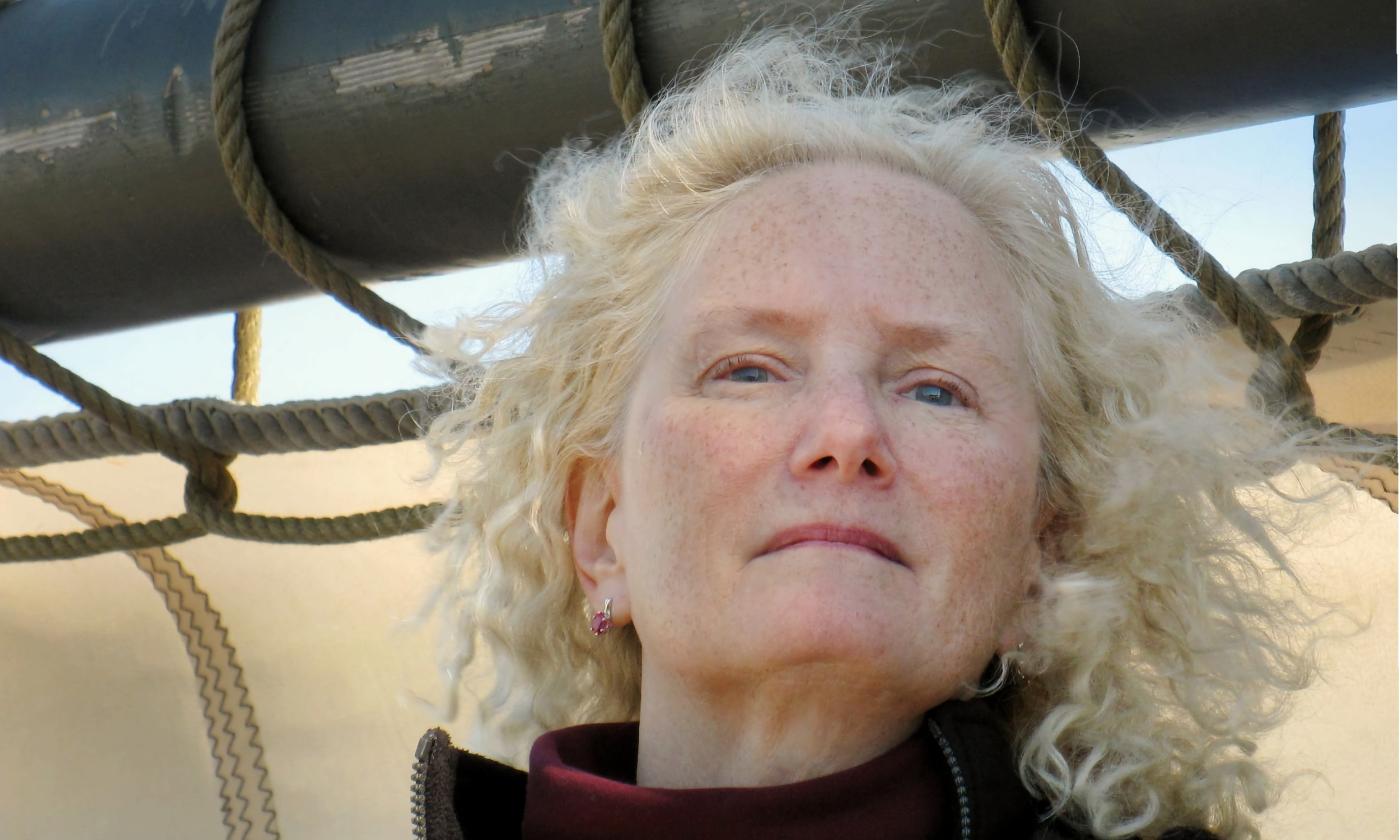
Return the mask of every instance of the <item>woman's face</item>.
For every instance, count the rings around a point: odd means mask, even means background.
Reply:
[[[693,273],[679,279],[664,308],[658,337],[640,372],[628,408],[621,456],[591,500],[612,561],[585,580],[596,600],[614,596],[620,620],[631,620],[642,642],[645,680],[660,669],[689,680],[736,681],[809,666],[905,693],[912,708],[930,708],[974,681],[993,654],[1021,640],[1016,617],[1036,577],[1038,419],[1013,288],[993,259],[992,244],[974,217],[954,198],[919,179],[862,164],[819,164],[775,172],[725,209]]]

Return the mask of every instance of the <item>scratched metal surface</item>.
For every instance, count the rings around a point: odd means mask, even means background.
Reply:
[[[512,251],[527,178],[544,151],[570,136],[608,137],[620,129],[601,59],[596,4],[577,0],[283,0],[265,5],[250,43],[246,102],[254,148],[272,187],[296,224],[359,277],[393,278],[498,260]],[[268,250],[241,214],[224,179],[212,133],[209,64],[221,3],[211,0],[26,0],[0,7],[0,251],[0,322],[31,340],[45,341],[230,308],[310,292]],[[1108,144],[1138,143],[1378,101],[1395,97],[1394,5],[1378,0],[1302,3],[1281,0],[1111,0],[1026,0],[1027,17],[1054,25],[1043,40],[1047,54],[1063,68],[1066,88],[1094,107],[1094,132]],[[638,3],[635,18],[649,90],[675,80],[678,69],[757,18],[788,19],[790,6],[741,0],[653,0]],[[935,78],[969,70],[1000,78],[978,0],[887,0],[870,18],[915,44],[909,75]]]

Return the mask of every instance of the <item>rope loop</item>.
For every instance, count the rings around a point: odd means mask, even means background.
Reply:
[[[632,5],[630,0],[603,0],[600,8],[599,19],[603,43],[604,62],[609,74],[611,96],[621,113],[625,124],[630,125],[645,107],[649,97],[644,85],[640,63],[636,51],[636,41],[632,18]]]
[[[216,35],[212,65],[213,86],[211,103],[221,161],[239,204],[267,244],[308,284],[326,293],[392,337],[416,351],[423,352],[416,339],[423,333],[423,324],[399,308],[380,297],[333,263],[325,252],[299,232],[277,203],[256,161],[249,138],[244,107],[244,73],[247,43],[262,0],[227,0]]]

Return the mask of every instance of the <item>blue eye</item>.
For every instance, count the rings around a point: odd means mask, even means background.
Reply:
[[[770,380],[769,372],[761,367],[749,365],[732,369],[725,376],[731,381],[753,383],[766,383]]]
[[[961,400],[953,390],[936,384],[924,384],[915,387],[910,393],[912,399],[932,405],[945,406],[951,406],[955,404],[961,404]]]

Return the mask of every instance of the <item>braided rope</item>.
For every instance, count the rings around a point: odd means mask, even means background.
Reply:
[[[243,76],[247,42],[262,0],[228,0],[223,11],[215,41],[212,69],[213,86],[212,107],[221,160],[239,204],[266,242],[310,285],[330,295],[373,325],[417,351],[422,351],[415,340],[424,326],[409,314],[378,296],[331,262],[325,252],[300,233],[278,205],[257,164],[250,144],[245,117]]]
[[[113,524],[68,533],[12,536],[0,539],[0,563],[71,559],[114,552],[173,545],[208,534],[253,541],[287,544],[322,545],[374,540],[415,532],[427,526],[442,511],[439,503],[396,507],[336,517],[284,517],[239,513],[220,508],[199,492],[190,493],[187,483],[185,504],[194,512],[142,522]]]
[[[1396,296],[1396,244],[1376,244],[1360,252],[1343,252],[1327,257],[1280,265],[1266,271],[1248,270],[1236,279],[1245,295],[1252,298],[1273,317],[1302,318],[1313,314],[1334,316],[1348,313],[1358,307]]]
[[[114,432],[184,465],[187,471],[184,514],[136,523],[117,523],[65,534],[23,535],[0,539],[0,563],[42,559],[68,559],[120,550],[140,549],[173,544],[210,533],[237,538],[280,543],[327,544],[376,539],[418,530],[430,523],[442,507],[437,504],[387,508],[377,511],[330,517],[278,517],[235,512],[237,487],[226,467],[232,456],[211,449],[185,436],[172,434],[143,412],[72,373],[0,327],[0,354],[21,370],[106,421]]]
[[[1313,198],[1314,224],[1312,236],[1312,257],[1317,258],[1331,257],[1342,250],[1345,217],[1344,210],[1344,114],[1336,111],[1314,116]],[[1331,335],[1334,319],[1332,314],[1311,314],[1302,319],[1291,341],[1291,345],[1306,369],[1312,369],[1320,359],[1321,351]]]
[[[261,340],[262,309],[255,307],[238,311],[235,316],[234,333],[234,370],[231,391],[231,399],[236,402],[248,404],[256,403],[260,378],[259,363]]]
[[[441,412],[445,403],[431,391],[405,390],[388,393],[334,400],[292,402],[267,406],[247,406],[211,399],[185,400],[137,409],[176,436],[188,438],[218,452],[259,455],[306,451],[325,451],[414,440],[430,418]],[[76,412],[28,421],[0,424],[0,468],[34,467],[50,463],[150,452],[155,450],[119,433],[94,414]]]
[[[141,522],[106,525],[85,530],[58,534],[24,535],[0,538],[0,563],[46,560],[72,559],[118,551],[126,551],[172,545],[205,535],[207,531],[196,518],[188,514]]]
[[[228,456],[183,437],[172,434],[139,410],[73,373],[0,327],[0,355],[20,370],[81,407],[102,418],[118,433],[183,465],[213,497],[225,505],[231,506],[236,502],[237,488],[226,467]]]
[[[636,53],[636,43],[630,0],[602,0],[599,18],[602,33],[604,60],[609,76],[611,97],[621,112],[625,124],[631,124],[647,103],[648,95],[644,85],[640,63]]]
[[[1379,463],[1394,472],[1397,464],[1395,437],[1327,422],[1314,414],[1314,401],[1306,379],[1307,358],[1325,342],[1331,326],[1331,315],[1306,317],[1293,341],[1287,344],[1261,307],[1245,294],[1213,256],[1119,168],[1111,162],[1101,148],[1081,132],[1076,132],[1068,122],[1069,106],[1056,92],[1056,83],[1035,54],[1017,0],[984,0],[984,8],[1005,74],[1042,133],[1058,145],[1065,157],[1119,210],[1188,276],[1195,280],[1199,290],[1239,332],[1247,347],[1264,360],[1276,360],[1278,380],[1268,373],[1270,367],[1263,362],[1250,378],[1249,391],[1261,399],[1264,410],[1284,412],[1297,425],[1329,433],[1335,440],[1386,447]],[[1325,136],[1315,147],[1318,204],[1326,208],[1318,225],[1325,232],[1315,242],[1329,243],[1340,236],[1340,174],[1335,199],[1327,188],[1329,167],[1335,165],[1340,172],[1340,122],[1336,121],[1338,140],[1330,146]]]
[[[326,517],[304,517],[276,516],[235,512],[219,505],[195,483],[187,482],[185,490],[185,506],[210,533],[231,538],[270,543],[325,545],[374,540],[418,531],[430,524],[443,507],[440,503],[432,503],[390,507],[374,511]]]
[[[79,377],[0,327],[0,354],[21,370],[105,421],[117,433],[186,467],[185,514],[137,523],[117,523],[65,534],[25,535],[0,539],[0,563],[42,559],[68,559],[120,550],[140,549],[173,544],[209,533],[238,538],[279,543],[328,544],[381,538],[419,530],[435,517],[441,505],[417,505],[335,517],[277,517],[234,512],[238,489],[226,466],[233,456],[208,448],[185,436],[173,434],[147,414]]]
[[[1360,252],[1344,252],[1325,259],[1314,259],[1279,265],[1269,269],[1250,269],[1237,276],[1235,281],[1244,295],[1273,319],[1292,318],[1300,319],[1314,313],[1348,317],[1360,307],[1386,299],[1395,299],[1397,275],[1396,244],[1376,244]],[[1214,323],[1225,324],[1223,317],[1194,284],[1184,284],[1173,291],[1148,295],[1147,300],[1162,296],[1177,298],[1196,314]]]
[[[173,555],[163,549],[135,549],[127,552],[161,595],[181,635],[196,676],[222,802],[223,821],[231,840],[263,840],[280,837],[258,726],[240,663],[220,614],[193,574]],[[114,525],[125,521],[104,506],[63,486],[20,471],[0,469],[0,483],[61,509],[91,526]]]
[[[1239,330],[1246,345],[1259,356],[1278,360],[1281,381],[1270,381],[1257,372],[1249,385],[1270,410],[1285,410],[1298,419],[1312,415],[1313,400],[1301,361],[1261,309],[1239,291],[1231,276],[1215,258],[1123,171],[1111,162],[1101,148],[1081,132],[1075,132],[1068,122],[1069,105],[1055,93],[1056,83],[1035,54],[1017,0],[984,0],[984,7],[1005,74],[1042,132],[1059,146],[1066,158],[1119,210],[1188,276],[1195,280],[1203,295]]]
[[[1313,206],[1314,212],[1314,225],[1312,239],[1312,251],[1315,258],[1329,257],[1342,251],[1345,221],[1344,200],[1345,189],[1344,158],[1344,112],[1329,112],[1314,116],[1314,157],[1313,162],[1314,184]]]

